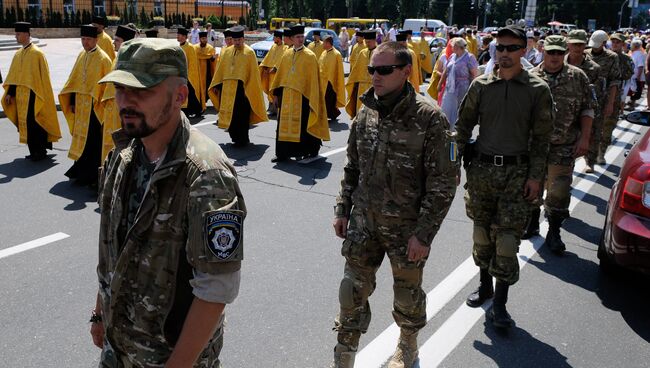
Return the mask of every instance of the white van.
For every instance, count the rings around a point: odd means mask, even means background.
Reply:
[[[430,31],[437,31],[438,29],[446,27],[446,25],[443,21],[435,19],[405,19],[402,29],[405,30],[411,30],[415,33],[419,33],[422,27],[424,27]]]

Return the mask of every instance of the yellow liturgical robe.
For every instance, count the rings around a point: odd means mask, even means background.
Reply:
[[[202,111],[205,110],[205,92],[201,90],[200,74],[198,60],[196,50],[194,46],[188,42],[185,42],[181,47],[185,53],[187,59],[188,73],[188,81],[192,86],[195,95],[197,99],[201,105]],[[187,100],[183,106],[183,107],[187,107]]]
[[[112,64],[111,60],[100,48],[97,47],[90,51],[83,50],[77,58],[70,75],[59,95],[59,101],[72,135],[72,141],[68,157],[76,161],[82,155],[86,142],[91,113],[92,109],[101,124],[104,117],[103,106],[103,95],[107,84],[96,83],[111,70]]]
[[[319,59],[321,55],[324,51],[323,42],[319,40],[320,41],[315,41],[311,42],[308,46],[308,49],[312,51],[318,59]]]
[[[283,53],[286,51],[286,47],[282,44],[278,45],[274,43],[270,50],[265,56],[260,65],[261,82],[263,90],[267,95],[269,102],[273,102],[273,97],[270,93],[270,87],[276,74],[275,72],[277,69],[278,65],[282,58]],[[275,71],[272,69],[275,68]]]
[[[115,100],[115,89],[113,83],[105,83],[106,87],[102,96],[103,110],[103,118],[99,119],[102,126],[102,153],[101,160],[104,161],[109,152],[115,146],[112,138],[112,133],[116,130],[121,128],[121,122],[119,114],[119,109]],[[111,70],[115,68],[116,58],[113,61]]]
[[[328,51],[323,52],[319,60],[321,84],[321,92],[324,97],[329,83],[330,83],[337,97],[336,99],[338,108],[345,106],[346,99],[345,98],[345,91],[344,72],[342,58],[340,52],[333,48]]]
[[[422,36],[418,45],[419,47],[419,53],[421,64],[421,69],[425,72],[429,74],[433,73],[433,67],[432,56],[429,45],[424,36]],[[423,76],[424,78],[424,73]]]
[[[365,48],[359,53],[357,60],[351,68],[346,85],[347,96],[346,111],[352,119],[354,118],[361,107],[361,102],[358,98],[369,89],[372,85],[371,77],[367,70],[370,60],[372,50]]]
[[[113,41],[110,36],[103,31],[99,33],[97,39],[98,39],[97,46],[101,48],[107,55],[110,59],[112,61],[115,59],[116,55],[113,43]]]
[[[280,108],[278,123],[278,140],[286,142],[300,142],[302,103],[303,96],[308,100],[310,109],[307,127],[307,133],[322,140],[330,140],[330,135],[324,99],[324,95],[321,93],[318,62],[313,52],[304,47],[298,50],[288,49],[284,54],[278,68],[277,74],[270,89],[271,96],[277,88],[283,88],[282,97],[282,104]]]
[[[249,123],[254,124],[268,120],[263,96],[259,71],[254,50],[245,44],[241,50],[234,47],[229,47],[224,50],[221,55],[219,64],[210,85],[209,92],[209,96],[216,109],[219,113],[218,126],[225,129],[230,126],[234,108],[238,82],[243,81],[245,94],[251,106],[251,111]],[[222,88],[215,91],[215,87],[222,85]]]
[[[367,46],[363,43],[356,43],[352,48],[349,59],[351,71],[356,62],[361,51],[367,48]]]
[[[47,133],[49,142],[56,142],[62,137],[58,121],[53,92],[50,79],[48,64],[42,51],[35,45],[31,44],[15,52],[10,68],[3,85],[5,92],[2,98],[2,106],[7,118],[19,129],[19,143],[27,143],[27,118],[30,93],[33,92],[35,96],[34,115],[36,121]],[[7,105],[4,100],[10,85],[16,85],[16,93],[14,103]]]
[[[216,53],[215,49],[212,45],[205,43],[207,44],[203,47],[199,44],[195,45],[196,51],[199,67],[199,73],[201,86],[201,90],[206,93],[208,87],[214,75],[219,57]]]
[[[409,51],[411,55],[413,64],[412,63],[411,73],[409,77],[409,81],[414,87],[416,92],[419,93],[419,88],[422,83],[422,78],[420,66],[420,61],[419,56],[413,49],[409,48]]]

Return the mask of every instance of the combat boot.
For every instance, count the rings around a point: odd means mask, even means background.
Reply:
[[[466,302],[467,305],[474,308],[480,307],[486,300],[493,297],[494,293],[492,278],[487,269],[480,269],[480,284],[478,288],[472,293],[467,297]]]
[[[600,151],[596,159],[596,164],[601,165],[605,165],[606,163],[605,157],[604,156],[604,152]]]
[[[330,366],[330,368],[354,368],[354,364],[356,351],[345,345],[338,343],[334,349],[334,360]]]
[[[594,163],[592,162],[586,161],[585,173],[594,173]]]
[[[401,330],[400,336],[396,350],[388,364],[388,368],[412,368],[418,357],[417,332],[413,333],[407,333]]]
[[[540,234],[539,231],[540,230],[539,225],[539,221],[541,210],[539,207],[533,210],[531,214],[531,218],[528,224],[528,226],[525,232],[521,238],[524,239],[529,239]]]
[[[504,329],[508,329],[512,327],[514,323],[506,309],[507,297],[509,285],[503,281],[497,280],[495,290],[492,308],[487,313],[487,317],[491,320],[494,327]]]
[[[561,239],[560,234],[560,230],[563,220],[563,219],[555,215],[549,215],[548,218],[549,227],[544,244],[552,252],[559,255],[565,251],[566,247]]]

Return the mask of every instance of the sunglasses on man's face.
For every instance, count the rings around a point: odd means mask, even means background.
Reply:
[[[402,65],[397,65],[373,66],[367,66],[368,73],[373,76],[375,72],[382,76],[391,74],[395,69],[399,68],[403,68],[406,64],[400,64]]]
[[[549,55],[557,55],[555,56],[561,55],[565,55],[565,51],[557,50],[549,50],[545,52]]]
[[[514,52],[524,48],[524,46],[515,44],[510,45],[506,45],[498,44],[496,46],[497,51],[501,52],[505,51],[510,52]]]

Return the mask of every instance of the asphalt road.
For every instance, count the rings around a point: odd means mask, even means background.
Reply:
[[[643,128],[621,122],[615,133],[620,138],[606,156],[611,164],[594,175],[579,174],[584,162],[578,161],[571,218],[562,233],[568,248],[566,255],[558,258],[541,248],[542,238],[522,242],[520,257],[521,280],[511,291],[508,307],[517,325],[507,337],[496,333],[486,322],[482,309],[472,310],[463,307],[464,297],[478,284],[477,270],[470,260],[472,223],[465,216],[461,187],[434,244],[425,272],[424,288],[428,293],[428,324],[420,334],[421,367],[647,367],[649,360],[650,320],[647,313],[650,296],[647,280],[631,275],[615,278],[600,274],[596,252],[609,192],[623,161],[623,151],[631,146]],[[292,162],[273,165],[275,122],[262,123],[250,131],[254,145],[242,150],[230,147],[227,133],[210,124],[216,117],[210,114],[196,124],[198,128],[219,143],[237,167],[249,214],[246,220],[245,249],[240,297],[228,308],[223,362],[226,367],[328,367],[335,342],[333,319],[338,309],[338,289],[343,267],[339,241],[331,229],[333,207],[345,159],[343,150],[348,136],[349,119],[342,119],[332,127],[332,138],[321,150],[328,157],[306,164]],[[98,289],[95,273],[99,215],[93,192],[71,184],[63,174],[73,163],[66,157],[71,138],[60,113],[64,139],[56,144],[52,158],[38,163],[26,162],[27,146],[19,145],[15,127],[5,118],[0,123],[0,266],[0,367],[96,367],[99,351],[92,345],[87,321]],[[394,350],[396,330],[391,317],[392,293],[390,270],[384,263],[378,274],[376,291],[371,298],[373,318],[369,332],[363,336],[357,367],[380,368]],[[48,236],[56,240],[31,249],[12,248]]]

